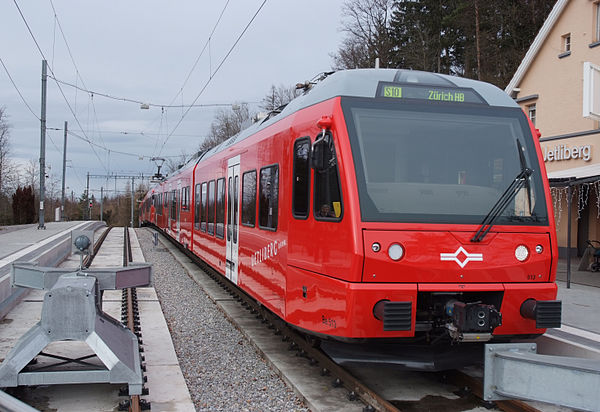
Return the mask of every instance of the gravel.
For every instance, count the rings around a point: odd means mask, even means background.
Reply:
[[[152,237],[149,231],[144,229],[136,230],[146,260],[154,265],[153,282],[166,320],[170,330],[175,350],[193,402],[197,411],[308,411],[302,402],[261,357],[250,343],[230,322],[197,284],[189,277],[187,273],[168,251],[161,251],[152,247]]]

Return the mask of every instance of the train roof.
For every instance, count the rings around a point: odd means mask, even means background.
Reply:
[[[418,71],[397,69],[356,69],[335,72],[326,76],[323,80],[313,85],[304,93],[293,100],[278,114],[253,124],[246,129],[203,154],[193,162],[187,163],[194,166],[198,161],[209,158],[259,131],[300,110],[326,100],[340,96],[365,97],[375,98],[380,82],[453,88],[459,88],[472,89],[488,106],[505,107],[520,107],[504,91],[491,84],[475,80],[441,74]]]

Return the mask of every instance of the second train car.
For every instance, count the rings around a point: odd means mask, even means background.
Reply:
[[[447,343],[499,340],[542,334],[546,328],[560,326],[561,309],[555,281],[558,252],[551,197],[536,131],[519,106],[501,90],[487,83],[432,73],[386,69],[366,69],[334,72],[307,90],[275,115],[256,123],[198,158],[150,190],[141,206],[141,221],[158,227],[289,324],[317,337],[355,342],[370,338]]]

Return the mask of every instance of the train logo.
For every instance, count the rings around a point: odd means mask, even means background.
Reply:
[[[462,268],[464,268],[468,262],[473,261],[483,261],[483,253],[469,253],[461,246],[453,253],[440,253],[440,261],[454,261]],[[458,256],[464,256],[464,259],[461,261]]]

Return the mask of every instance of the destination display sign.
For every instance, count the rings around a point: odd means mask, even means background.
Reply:
[[[466,103],[485,104],[486,102],[473,89],[431,86],[425,86],[410,84],[401,84],[397,83],[379,82],[377,92],[377,97],[382,97],[396,99],[412,99],[461,103]]]

